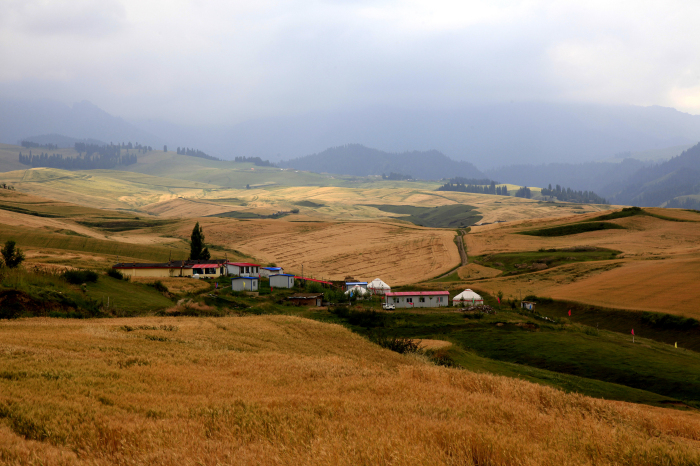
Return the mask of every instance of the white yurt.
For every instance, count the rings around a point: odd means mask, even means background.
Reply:
[[[470,289],[465,289],[464,291],[457,295],[453,299],[453,306],[474,305],[483,305],[483,299],[481,296]]]
[[[359,285],[356,285],[344,292],[345,295],[349,295],[363,297],[367,295],[369,295],[369,291],[363,287]]]
[[[379,295],[383,295],[391,290],[390,286],[380,279],[376,278],[367,285],[367,289],[373,294]]]

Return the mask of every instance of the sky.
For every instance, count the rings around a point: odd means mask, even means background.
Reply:
[[[193,125],[228,124],[259,118],[356,109],[380,105],[401,108],[456,108],[477,103],[528,101],[669,106],[693,114],[700,114],[700,27],[700,2],[694,1],[473,1],[409,0],[395,1],[195,0],[1,0],[0,9],[0,98],[27,99],[45,98],[70,103],[87,100],[116,115],[131,119],[159,119]]]

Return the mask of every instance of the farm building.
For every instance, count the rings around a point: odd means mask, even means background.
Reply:
[[[258,291],[259,285],[259,277],[233,277],[232,280],[232,290],[237,291]]]
[[[379,295],[383,295],[386,293],[391,291],[391,288],[384,282],[380,278],[376,278],[367,285],[367,289],[373,294]]]
[[[270,275],[269,279],[271,288],[293,288],[295,284],[295,276],[290,274],[277,274],[273,275]]]
[[[123,275],[131,277],[190,277],[194,274],[198,274],[202,277],[210,277],[214,278],[226,274],[225,260],[217,260],[211,259],[204,261],[172,261],[164,263],[121,263],[115,264],[112,268],[120,271]]]
[[[389,292],[385,293],[386,300],[386,304],[394,304],[398,308],[431,307],[440,307],[448,305],[449,295],[449,291],[411,291],[407,292]]]
[[[360,282],[353,281],[349,282],[345,282],[345,286],[344,287],[346,291],[356,286],[359,286],[365,289],[367,288],[368,283],[366,282]]]
[[[531,311],[534,311],[536,303],[534,302],[522,301],[521,304],[521,308]]]
[[[358,285],[357,285],[347,290],[346,290],[344,294],[347,295],[363,297],[370,294],[370,293],[367,289],[362,287]]]
[[[284,272],[282,267],[260,267],[260,276],[263,277],[269,277],[272,275],[281,274],[285,273]]]
[[[260,277],[260,268],[259,264],[247,263],[230,262],[226,262],[226,266],[228,275],[241,276],[253,276]]]
[[[457,295],[453,299],[453,306],[476,305],[484,305],[483,299],[481,296],[470,289],[465,289],[463,292]]]
[[[321,306],[323,298],[323,293],[298,293],[286,298],[293,303],[298,306],[305,305],[317,306]]]

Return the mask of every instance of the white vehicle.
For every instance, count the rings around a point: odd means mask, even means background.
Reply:
[[[382,307],[385,310],[394,310],[396,309],[394,304],[390,304],[384,303],[383,302]]]

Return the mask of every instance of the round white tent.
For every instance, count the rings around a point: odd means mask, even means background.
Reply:
[[[383,295],[391,290],[390,286],[378,278],[376,278],[368,284],[367,288],[372,294]]]
[[[453,305],[478,305],[484,305],[483,299],[481,296],[470,289],[466,289],[461,293],[457,295],[453,298]]]
[[[344,292],[345,295],[349,295],[352,294],[352,296],[364,296],[370,293],[369,292],[368,290],[359,285],[356,285]]]

